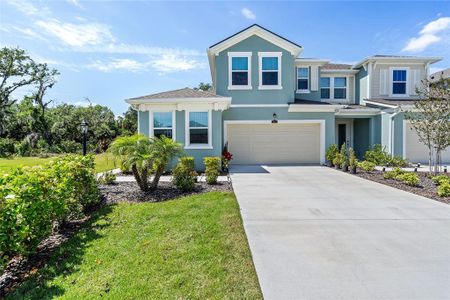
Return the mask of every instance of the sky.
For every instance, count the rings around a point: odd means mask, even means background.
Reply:
[[[226,1],[203,2],[97,1],[69,0],[38,1],[22,0],[0,0],[0,47],[19,47],[26,50],[32,58],[59,70],[58,82],[48,94],[49,99],[55,99],[55,103],[70,103],[86,106],[89,102],[108,106],[118,115],[129,108],[124,99],[180,88],[197,86],[201,82],[211,82],[206,48],[246,27],[256,23],[304,47],[301,57],[308,57],[329,59],[337,63],[355,63],[368,56],[378,54],[438,56],[444,59],[430,67],[431,72],[450,67],[450,1],[412,1],[390,2],[348,1],[248,2]],[[22,89],[16,97],[24,96],[30,90]]]

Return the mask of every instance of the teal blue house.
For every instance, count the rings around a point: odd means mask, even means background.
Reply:
[[[354,149],[359,157],[374,144],[382,144],[390,154],[407,158],[412,162],[427,162],[427,151],[403,116],[402,108],[408,108],[417,100],[416,87],[423,79],[427,78],[430,65],[441,59],[436,57],[422,57],[375,55],[366,58],[354,65],[336,64],[324,59],[302,58],[303,47],[283,37],[255,24],[209,47],[207,51],[213,88],[210,92],[185,88],[125,100],[138,111],[139,121],[138,131],[151,137],[164,134],[183,144],[187,154],[195,157],[198,168],[202,169],[204,156],[220,156],[225,145],[234,157],[233,164],[325,164],[325,149],[333,144],[346,144]],[[450,161],[450,150],[443,154],[443,161]]]

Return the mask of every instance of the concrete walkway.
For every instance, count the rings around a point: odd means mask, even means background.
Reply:
[[[450,206],[325,167],[303,166],[290,167],[234,166],[231,170],[233,185],[238,200],[255,265],[265,299],[450,299]]]

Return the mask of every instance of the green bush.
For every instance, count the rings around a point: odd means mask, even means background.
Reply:
[[[386,165],[388,164],[390,160],[390,156],[380,144],[375,144],[372,148],[372,149],[365,152],[364,157],[365,160],[373,163],[380,166],[382,165]]]
[[[391,157],[393,158],[388,157],[387,162],[387,166],[394,167],[408,167],[409,165],[409,164],[408,160],[401,158],[403,157],[397,156]]]
[[[341,168],[344,169],[348,167],[349,163],[348,149],[347,148],[346,143],[343,143],[340,150],[341,162]]]
[[[213,184],[217,183],[217,179],[220,173],[219,174],[220,166],[220,157],[205,157],[204,160],[205,168],[206,182],[209,184]]]
[[[8,157],[13,155],[15,151],[15,147],[14,146],[15,140],[8,138],[0,138],[0,157]]]
[[[353,148],[349,148],[349,160],[348,158],[349,167],[354,170],[357,166],[358,164],[358,160],[357,160],[355,152]]]
[[[17,155],[20,156],[27,157],[31,155],[32,149],[30,144],[25,138],[24,140],[17,142],[14,145],[15,150],[14,150]]]
[[[395,168],[391,171],[387,171],[389,172],[384,173],[383,177],[385,178],[383,179],[396,179],[397,177],[398,176],[406,173],[407,172],[399,168]]]
[[[358,164],[357,164],[359,168],[367,172],[373,172],[375,169],[376,165],[374,163],[367,161],[361,161],[363,162],[358,162]]]
[[[326,160],[332,164],[335,157],[338,152],[338,146],[337,148],[336,144],[332,144],[331,146],[327,148],[326,153]]]
[[[435,176],[431,178],[433,182],[437,185],[440,185],[446,182],[450,182],[450,177],[445,175],[437,175],[439,176]]]
[[[11,257],[18,254],[26,255],[34,250],[40,241],[50,233],[54,222],[63,220],[82,213],[87,207],[100,201],[94,169],[94,161],[92,156],[83,157],[70,155],[63,158],[59,158],[43,166],[27,167],[18,168],[7,175],[0,177],[0,268]]]
[[[195,171],[194,157],[180,157],[179,162],[172,172],[173,177],[172,181],[179,189],[186,192],[194,190],[196,180],[198,175]]]
[[[343,161],[343,159],[341,153],[337,152],[334,158],[333,161],[332,160],[334,166],[340,167]]]
[[[415,173],[406,173],[395,176],[395,179],[401,181],[406,184],[410,186],[416,186],[418,185],[420,181],[419,176]]]
[[[441,183],[437,190],[438,195],[441,197],[450,197],[450,181],[445,181]]]
[[[116,175],[111,171],[106,171],[99,176],[97,180],[99,184],[110,185],[114,183],[116,179]]]

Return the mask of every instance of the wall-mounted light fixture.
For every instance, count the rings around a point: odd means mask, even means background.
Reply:
[[[271,122],[271,123],[275,124],[278,123],[277,114],[275,113],[273,113],[273,118]]]

